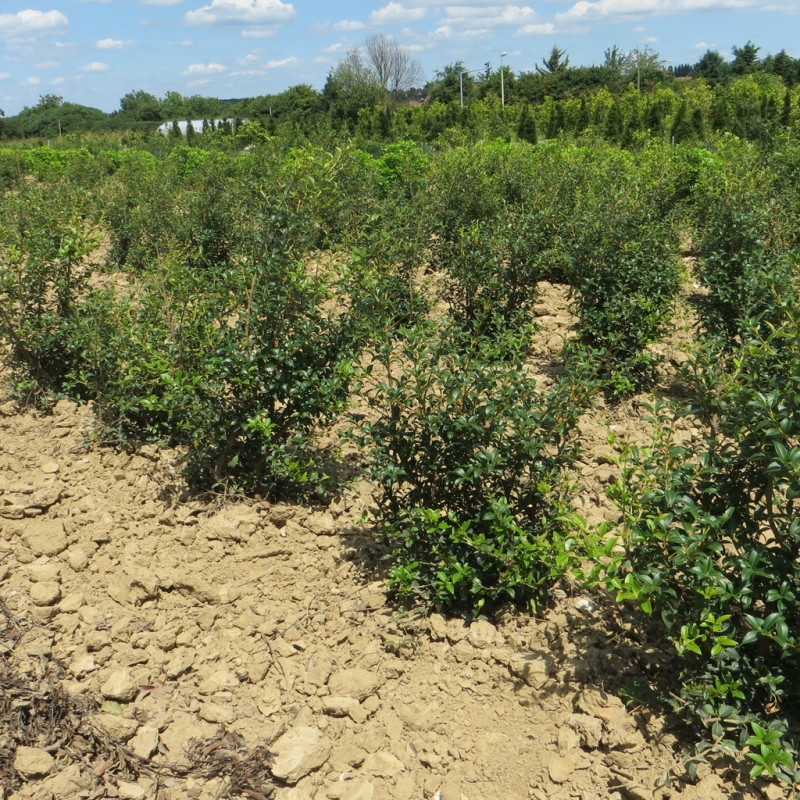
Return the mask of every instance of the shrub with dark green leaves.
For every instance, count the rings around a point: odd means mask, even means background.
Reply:
[[[620,535],[605,548],[611,561],[599,570],[619,600],[635,603],[661,621],[664,633],[680,656],[679,691],[673,695],[675,708],[692,724],[706,730],[698,755],[741,750],[753,763],[751,776],[773,777],[796,786],[800,775],[800,730],[797,723],[800,680],[798,661],[800,618],[800,563],[797,556],[800,549],[800,331],[796,295],[777,301],[783,320],[768,327],[752,321],[734,351],[714,340],[705,341],[688,364],[684,377],[692,399],[680,408],[654,407],[655,437],[648,448],[629,447],[623,452],[621,478],[610,494],[622,512]],[[705,434],[700,440],[688,440],[679,433],[679,420],[688,413]]]
[[[534,216],[508,207],[489,220],[477,221],[459,230],[452,241],[443,240],[437,249],[437,260],[445,272],[444,296],[454,317],[477,332],[489,332],[514,324],[526,325],[538,293],[538,282],[545,276],[546,240]]]
[[[3,196],[0,209],[0,335],[10,346],[10,359],[18,381],[23,381],[32,391],[37,388],[61,390],[64,378],[73,365],[74,354],[70,347],[69,327],[78,312],[78,299],[88,291],[88,281],[93,269],[87,257],[99,241],[99,223],[96,211],[84,191],[63,179],[47,184],[24,182]]]
[[[117,162],[114,172],[99,190],[109,233],[110,244],[109,263],[114,267],[134,271],[146,269],[177,248],[176,236],[178,207],[176,203],[178,187],[166,171],[163,164],[147,151],[128,151]]]
[[[705,332],[713,336],[722,335],[732,344],[752,319],[759,316],[764,322],[774,322],[781,312],[773,294],[765,290],[770,284],[782,292],[788,291],[793,279],[800,250],[800,234],[797,229],[797,187],[795,181],[786,179],[786,170],[781,168],[781,156],[767,158],[743,145],[729,144],[724,154],[709,162],[699,175],[693,195],[693,206],[695,210],[697,263],[694,273],[709,291],[700,304],[701,323]]]
[[[586,401],[586,387],[562,383],[544,392],[526,372],[525,357],[526,331],[489,337],[466,333],[461,326],[450,324],[438,329],[428,324],[408,331],[403,346],[385,345],[371,372],[377,383],[368,398],[377,418],[362,427],[361,442],[369,448],[373,474],[380,491],[376,516],[378,527],[392,548],[389,582],[402,594],[429,604],[473,612],[506,600],[533,605],[545,600],[549,588],[571,565],[577,516],[570,512],[571,484],[566,474],[578,450],[574,427]]]
[[[623,151],[609,153],[588,171],[564,238],[572,259],[568,276],[578,321],[576,325],[577,337],[570,347],[571,355],[578,362],[589,362],[610,396],[621,397],[649,387],[653,384],[658,357],[647,348],[659,340],[671,322],[674,304],[684,276],[678,250],[677,218],[672,212],[674,189],[671,163],[659,153],[637,160]]]
[[[108,337],[108,348],[84,330],[84,363],[70,375],[74,388],[95,399],[106,423],[127,437],[148,437],[188,447],[188,477],[193,488],[220,491],[256,491],[269,495],[312,493],[322,486],[310,438],[317,424],[331,420],[345,407],[357,344],[348,313],[324,306],[331,298],[329,275],[309,273],[306,264],[283,257],[279,252],[263,250],[260,260],[231,268],[196,269],[184,262],[164,263],[141,277],[135,301],[128,301],[116,312],[124,331]]]

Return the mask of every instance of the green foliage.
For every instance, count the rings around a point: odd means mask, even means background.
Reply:
[[[75,311],[75,301],[87,288],[92,269],[86,257],[97,244],[98,222],[85,194],[80,188],[62,181],[45,185],[32,182],[22,184],[3,198],[0,231],[0,334],[11,347],[10,359],[18,380],[26,380],[33,386],[58,390],[75,360],[69,342],[69,330]]]
[[[88,131],[104,127],[108,116],[98,109],[64,101],[61,97],[53,95],[41,96],[39,103],[33,107],[25,107],[18,115],[8,118],[5,122],[3,132],[6,138],[27,138],[32,137],[55,138],[76,131]]]
[[[538,281],[545,275],[546,238],[539,227],[535,216],[508,207],[488,221],[477,221],[459,230],[455,241],[444,241],[438,251],[438,260],[446,272],[444,295],[455,318],[475,331],[486,333],[518,324],[525,325],[537,296]]]
[[[625,396],[652,384],[658,359],[647,347],[660,339],[671,319],[675,299],[682,282],[683,270],[677,255],[676,219],[671,212],[676,190],[671,163],[662,150],[654,150],[635,161],[622,153],[607,152],[605,159],[588,170],[569,225],[568,237],[572,266],[568,276],[578,317],[576,338],[569,349],[579,363],[588,361],[611,397]]]
[[[110,263],[117,267],[124,267],[131,270],[143,270],[169,251],[174,245],[174,233],[177,227],[175,200],[175,188],[171,181],[165,177],[161,163],[147,152],[135,150],[127,152],[117,160],[113,177],[101,187],[102,199],[109,227],[110,241]]]
[[[436,331],[430,324],[406,331],[405,343],[395,350],[391,342],[380,348],[372,373],[378,382],[368,396],[378,419],[363,425],[361,442],[369,447],[373,474],[381,491],[376,515],[379,528],[392,544],[390,583],[402,594],[432,604],[475,612],[503,600],[534,604],[544,600],[548,588],[572,563],[574,515],[569,512],[571,489],[565,473],[577,453],[575,425],[586,398],[579,387],[561,384],[546,392],[538,391],[534,380],[524,374],[525,333],[490,338],[468,335],[458,326],[446,325]]]
[[[796,180],[784,180],[789,172],[786,168],[794,157],[789,150],[775,158],[778,171],[766,160],[749,148],[731,142],[724,157],[707,161],[704,169],[698,172],[693,200],[696,211],[698,261],[695,274],[710,292],[700,305],[702,326],[711,336],[722,335],[730,343],[734,343],[750,319],[759,318],[766,323],[775,323],[775,313],[782,313],[780,304],[764,286],[775,285],[783,297],[789,292],[796,269],[797,253],[800,242],[796,226]]]
[[[800,778],[796,729],[798,627],[800,607],[796,589],[800,575],[797,553],[800,542],[800,523],[796,506],[800,491],[800,454],[797,400],[800,395],[800,334],[795,296],[777,301],[781,320],[769,326],[751,322],[739,345],[728,357],[711,341],[698,348],[683,377],[692,394],[684,408],[654,407],[655,436],[650,448],[630,447],[623,452],[621,479],[610,492],[623,514],[617,550],[606,547],[605,581],[620,600],[632,602],[660,618],[681,659],[679,710],[690,722],[701,721],[708,737],[705,747],[740,749],[755,763],[750,776],[766,775],[790,783]],[[687,440],[679,432],[688,414],[705,432],[701,440]]]
[[[537,132],[535,118],[530,111],[528,104],[525,104],[520,115],[517,130],[517,135],[520,140],[533,144],[537,144]]]
[[[125,422],[154,437],[189,446],[188,473],[192,486],[203,489],[259,491],[270,494],[315,490],[321,479],[315,469],[308,438],[317,422],[331,418],[343,406],[350,376],[351,339],[347,335],[349,317],[325,313],[321,306],[329,295],[322,276],[307,276],[305,265],[288,261],[275,247],[282,233],[277,227],[263,234],[272,241],[258,259],[239,269],[207,269],[199,273],[181,264],[164,264],[143,283],[139,311],[134,310],[126,358],[119,359],[110,385],[92,387],[89,377],[77,373],[73,379],[93,390],[107,419],[125,418]]]

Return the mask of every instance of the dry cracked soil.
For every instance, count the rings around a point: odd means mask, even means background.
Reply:
[[[744,782],[740,763],[701,764],[694,782],[684,776],[682,751],[691,744],[671,721],[638,704],[624,704],[619,690],[658,681],[674,667],[671,654],[651,643],[643,624],[598,596],[560,588],[538,618],[512,609],[473,622],[412,613],[392,603],[381,578],[381,549],[361,520],[370,502],[370,485],[356,482],[327,507],[314,509],[261,502],[180,502],[178,454],[146,445],[133,454],[87,445],[93,426],[92,409],[61,400],[46,414],[18,408],[7,396],[0,409],[0,800],[127,798],[134,800],[208,800],[225,797],[288,800],[495,800],[681,800],[781,798],[778,787]],[[584,424],[584,512],[591,522],[614,517],[602,489],[615,476],[605,434],[641,434],[642,424],[636,402],[614,409],[598,406]],[[538,310],[542,327],[538,356],[544,360],[558,351],[571,323],[559,287],[545,287]],[[666,345],[668,361],[681,358],[677,347]]]

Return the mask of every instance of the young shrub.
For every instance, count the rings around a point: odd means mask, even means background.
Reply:
[[[800,774],[796,717],[800,679],[798,652],[800,549],[800,425],[797,405],[800,392],[800,334],[796,295],[778,300],[783,318],[779,325],[751,324],[741,345],[727,355],[710,340],[698,348],[684,375],[693,399],[683,408],[654,407],[656,434],[649,448],[628,447],[622,454],[622,477],[610,493],[622,513],[619,537],[608,544],[604,555],[611,561],[599,570],[619,600],[635,603],[661,621],[665,635],[680,656],[679,691],[667,686],[678,712],[702,734],[700,753],[741,750],[752,763],[751,777],[769,777],[797,785]],[[704,428],[704,439],[689,442],[679,432],[679,420],[687,413],[697,414],[691,424]]]
[[[188,447],[187,463],[189,483],[196,490],[259,492],[267,496],[312,494],[324,483],[315,466],[311,437],[316,425],[332,420],[345,406],[356,344],[350,334],[351,317],[340,309],[323,310],[331,295],[327,276],[310,274],[306,264],[287,259],[274,251],[262,251],[260,260],[229,268],[194,269],[184,262],[163,263],[145,276],[127,319],[130,327],[118,354],[112,358],[117,368],[97,395],[106,420],[119,420],[124,430]],[[271,232],[273,247],[280,230]]]
[[[493,218],[504,205],[503,190],[503,175],[510,146],[505,144],[491,143],[456,148],[441,152],[431,160],[430,187],[427,199],[429,217],[433,222],[435,234],[448,242],[456,239],[460,230],[479,220]]]
[[[92,269],[87,257],[97,244],[98,221],[85,192],[62,181],[49,184],[25,183],[3,197],[0,230],[0,335],[10,347],[10,361],[19,380],[24,380],[30,387],[59,391],[74,361],[69,344],[69,329],[81,298],[86,293]]]
[[[115,171],[101,187],[101,198],[110,238],[109,262],[113,267],[136,271],[146,270],[159,259],[176,249],[176,239],[178,207],[176,201],[178,186],[171,175],[166,172],[164,165],[148,152],[131,149],[118,161]]]
[[[568,275],[578,320],[576,339],[570,348],[570,355],[578,363],[589,362],[611,398],[625,396],[651,386],[659,358],[647,348],[660,339],[672,317],[674,302],[683,280],[683,268],[678,255],[678,240],[675,216],[669,211],[674,194],[670,163],[656,157],[649,162],[634,162],[624,151],[614,154],[609,151],[586,172],[586,180],[564,238],[570,249],[572,266]]]
[[[447,324],[439,330],[428,324],[409,330],[402,346],[395,351],[391,342],[383,348],[373,371],[377,384],[368,398],[377,418],[363,425],[360,442],[369,448],[374,477],[381,492],[375,512],[378,528],[392,548],[389,582],[400,594],[427,604],[474,613],[505,600],[533,606],[545,600],[549,589],[571,564],[575,518],[569,511],[572,488],[566,473],[578,450],[574,428],[586,399],[582,387],[560,384],[547,391],[539,391],[524,364],[526,333],[489,338],[467,333],[458,325]]]
[[[537,296],[538,282],[546,272],[543,253],[547,246],[547,237],[533,213],[526,213],[507,206],[494,217],[485,221],[477,221],[459,230],[452,241],[443,241],[437,249],[437,259],[445,272],[444,298],[448,301],[451,313],[458,321],[476,332],[488,333],[528,321]]]
[[[796,224],[797,202],[797,186],[783,180],[779,156],[772,165],[748,148],[729,145],[724,158],[717,158],[699,173],[693,197],[697,229],[695,246],[699,255],[695,275],[710,292],[700,305],[701,325],[709,336],[722,336],[732,346],[753,317],[759,317],[765,322],[774,322],[781,309],[773,295],[764,291],[765,284],[773,284],[783,293],[790,287],[796,270],[797,250],[800,245]]]

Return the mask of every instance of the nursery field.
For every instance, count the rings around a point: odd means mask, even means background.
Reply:
[[[5,694],[0,703],[0,774],[7,798],[39,797],[518,798],[785,797],[797,783],[798,464],[798,148],[761,151],[733,138],[712,149],[486,143],[429,151],[407,141],[375,151],[261,146],[235,154],[176,145],[165,158],[134,150],[0,151],[0,331],[5,349],[0,498],[0,601]]]

